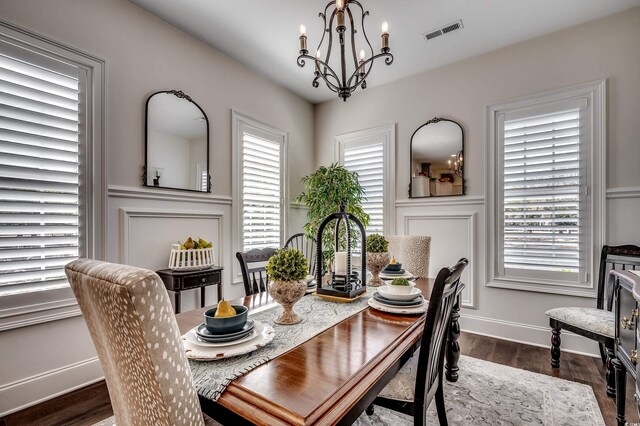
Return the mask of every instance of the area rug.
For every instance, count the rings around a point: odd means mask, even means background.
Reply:
[[[468,357],[462,356],[459,363],[460,369],[460,377],[457,383],[445,382],[445,398],[447,410],[447,417],[450,425],[496,426],[509,425],[532,425],[559,426],[563,425],[600,426],[605,424],[592,389],[586,385]],[[409,426],[413,424],[413,418],[376,406],[373,416],[362,415],[353,426]],[[428,409],[429,424],[438,424],[435,402]],[[94,426],[110,426],[114,424],[114,419],[110,418]]]

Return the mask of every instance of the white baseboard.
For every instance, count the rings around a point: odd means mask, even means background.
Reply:
[[[471,315],[462,313],[460,319],[461,329],[466,332],[524,344],[547,348],[550,348],[551,329],[548,327],[544,327]],[[598,346],[594,341],[584,338],[573,333],[563,331],[561,335],[561,351],[594,357],[599,357]]]
[[[9,414],[23,409],[102,380],[104,376],[99,363],[98,356],[63,367],[0,386],[0,418]]]

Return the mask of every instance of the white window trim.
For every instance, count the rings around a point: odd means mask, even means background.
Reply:
[[[546,293],[595,298],[597,294],[597,285],[600,250],[606,239],[606,79],[582,84],[518,98],[486,106],[486,159],[487,181],[486,223],[487,227],[486,286]],[[497,125],[500,115],[506,111],[515,111],[565,100],[587,98],[591,109],[591,145],[590,149],[591,167],[589,179],[591,184],[590,191],[591,197],[590,226],[591,243],[588,255],[590,261],[589,280],[586,286],[578,284],[573,285],[537,279],[525,280],[506,279],[498,276],[496,250],[500,243],[496,226],[496,215],[500,214],[497,195],[499,183],[496,179],[499,150],[497,146],[499,126]]]
[[[388,235],[395,234],[396,222],[396,215],[395,206],[396,198],[395,175],[395,133],[396,135],[395,123],[343,134],[334,137],[334,161],[342,164],[343,153],[346,146],[364,141],[372,138],[383,137],[384,153],[384,197],[383,220],[383,234]]]
[[[232,206],[232,224],[234,261],[232,263],[232,275],[234,284],[242,283],[242,277],[240,268],[234,254],[240,251],[242,235],[242,221],[240,217],[242,194],[242,183],[239,174],[242,169],[240,150],[242,142],[242,127],[245,126],[253,127],[265,132],[277,135],[283,142],[283,190],[281,196],[282,215],[281,236],[281,242],[283,245],[288,232],[289,202],[289,174],[288,151],[288,142],[289,136],[288,132],[260,121],[254,119],[235,110],[232,110],[232,190],[233,197]]]
[[[83,185],[85,204],[81,204],[87,223],[88,232],[82,243],[86,249],[82,256],[95,259],[104,259],[106,248],[106,171],[105,163],[106,159],[105,132],[105,80],[104,75],[105,61],[99,58],[0,20],[0,39],[38,54],[50,56],[86,71],[87,85],[85,101],[87,105],[86,121],[83,131],[91,142],[87,144],[82,162],[86,165],[85,175],[92,185]],[[66,287],[0,297],[0,331],[81,315],[78,305],[70,287]]]

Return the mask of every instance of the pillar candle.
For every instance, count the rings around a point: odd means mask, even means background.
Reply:
[[[347,253],[343,251],[339,251],[335,252],[335,273],[339,275],[346,275],[347,263]]]

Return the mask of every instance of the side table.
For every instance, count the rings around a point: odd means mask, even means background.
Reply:
[[[223,268],[219,266],[215,266],[205,269],[186,271],[181,271],[169,269],[160,270],[156,272],[164,282],[166,288],[174,293],[175,301],[175,314],[180,313],[181,303],[181,291],[199,288],[201,289],[201,307],[205,307],[205,287],[213,285],[217,285],[217,289],[218,301],[222,299],[222,289],[221,272]]]

